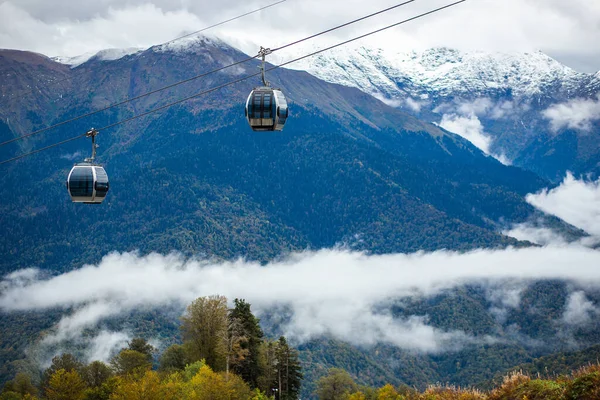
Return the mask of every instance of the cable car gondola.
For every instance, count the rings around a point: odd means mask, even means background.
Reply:
[[[270,49],[265,49],[261,47],[259,54],[262,55],[262,63],[261,67],[262,74],[263,86],[254,88],[247,99],[245,111],[245,115],[253,131],[282,131],[288,116],[288,107],[286,99],[281,90],[272,88],[266,79],[265,74],[265,56],[271,53]]]
[[[74,165],[69,174],[67,180],[67,188],[73,202],[77,203],[94,204],[99,204],[103,202],[109,189],[109,181],[107,173],[102,166],[94,163],[97,146],[95,142],[95,137],[99,132],[93,128],[85,135],[92,138],[92,157],[87,159],[82,163]]]

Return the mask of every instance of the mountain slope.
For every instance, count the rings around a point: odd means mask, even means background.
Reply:
[[[590,149],[588,144],[600,142],[599,116],[591,116],[596,122],[591,130],[552,129],[552,120],[546,112],[552,107],[578,99],[596,100],[600,89],[598,75],[579,73],[563,65],[542,53],[508,54],[477,52],[462,52],[445,48],[430,49],[422,52],[398,52],[355,45],[348,48],[339,48],[293,64],[293,68],[305,70],[325,80],[360,89],[425,120],[451,126],[460,134],[475,130],[479,136],[491,141],[488,152],[506,157],[516,165],[531,170],[552,181],[560,181],[568,170],[578,174],[591,173],[598,177],[600,158],[600,148],[595,145]],[[567,155],[562,148],[566,142],[575,143]],[[573,109],[569,118],[576,122],[578,111]]]
[[[519,169],[506,167],[486,156],[463,139],[385,105],[355,89],[328,84],[302,72],[280,70],[270,76],[275,85],[284,87],[292,106],[292,116],[283,134],[257,134],[250,131],[243,117],[243,102],[252,84],[241,84],[100,134],[100,157],[111,177],[111,193],[102,207],[92,209],[70,204],[62,183],[73,159],[84,157],[90,144],[80,141],[9,165],[2,179],[5,202],[2,221],[6,234],[2,241],[4,271],[32,264],[61,269],[95,260],[110,250],[181,251],[228,257],[239,256],[266,259],[291,249],[328,246],[360,236],[360,247],[377,252],[428,250],[440,248],[464,249],[517,243],[496,233],[499,220],[524,221],[534,211],[522,198],[547,183]],[[0,111],[14,135],[93,110],[127,96],[132,96],[243,57],[241,53],[216,40],[203,39],[183,50],[158,47],[113,61],[92,60],[71,71],[74,79],[56,84],[52,95],[43,95],[35,101],[57,102],[46,122],[23,119],[10,106]],[[221,73],[135,102],[81,122],[19,142],[22,150],[37,147],[80,133],[91,126],[100,127],[173,100],[228,81],[245,71],[233,70],[233,75]]]

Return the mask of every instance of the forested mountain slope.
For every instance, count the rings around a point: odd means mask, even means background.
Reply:
[[[306,71],[326,81],[356,87],[424,120],[439,123],[465,135],[472,135],[489,142],[487,146],[492,154],[502,156],[515,165],[532,171],[547,179],[559,182],[569,170],[577,175],[591,174],[596,178],[600,173],[600,130],[598,110],[600,88],[598,74],[579,73],[541,52],[529,53],[498,53],[482,51],[461,51],[449,48],[433,48],[422,51],[407,51],[356,44],[333,50],[293,64],[292,68]]]
[[[520,169],[503,166],[461,138],[390,107],[357,90],[321,81],[303,72],[279,70],[271,75],[274,85],[283,87],[291,102],[291,118],[283,133],[252,133],[243,117],[243,103],[254,82],[241,83],[99,134],[99,160],[105,165],[111,180],[111,192],[103,205],[96,208],[70,204],[63,184],[71,164],[88,155],[90,143],[83,139],[2,167],[2,250],[4,271],[31,266],[62,270],[93,261],[112,250],[177,251],[230,258],[240,256],[264,260],[293,249],[328,247],[360,236],[359,247],[376,252],[388,252],[485,247],[517,243],[496,233],[503,223],[525,221],[534,211],[522,197],[545,186],[546,182]],[[9,100],[0,108],[2,141],[226,64],[245,56],[220,41],[201,39],[182,50],[160,47],[110,62],[94,59],[70,71],[41,55],[3,50],[0,69],[20,72],[2,83],[2,95]],[[0,148],[4,158],[101,127],[255,71],[252,62],[243,71],[240,67],[210,76]],[[52,78],[59,83],[44,86]]]

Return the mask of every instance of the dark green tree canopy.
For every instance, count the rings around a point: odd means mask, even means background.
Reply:
[[[100,361],[93,361],[88,365],[82,368],[81,374],[82,378],[86,383],[88,387],[95,388],[100,386],[106,382],[109,378],[113,376],[113,373],[109,366],[104,363]]]
[[[133,350],[146,355],[149,362],[152,362],[153,354],[157,352],[156,348],[147,342],[147,340],[143,338],[134,338],[129,342],[128,347],[129,350]]]
[[[234,372],[239,375],[253,388],[258,387],[258,379],[261,373],[259,365],[259,348],[264,334],[259,324],[259,319],[255,317],[251,311],[251,305],[243,299],[234,299],[234,308],[230,310],[229,319],[239,321],[241,325],[242,333],[246,340],[241,343],[242,348],[247,352],[246,356],[233,368]]]
[[[188,357],[185,350],[184,346],[178,344],[174,344],[165,349],[160,359],[160,364],[159,369],[162,371],[169,371],[184,370],[188,362]]]
[[[124,375],[143,371],[151,369],[152,365],[148,360],[148,355],[137,351],[128,349],[124,349],[111,360],[111,365],[117,374]]]

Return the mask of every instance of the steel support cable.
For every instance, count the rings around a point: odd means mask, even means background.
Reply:
[[[47,131],[108,110],[128,103],[159,92],[205,77],[212,74],[250,61],[259,57],[261,55],[257,55],[242,60],[199,75],[194,76],[134,97],[126,99],[99,109],[58,123],[18,137],[0,143],[0,147],[28,137],[36,135]],[[416,1],[417,0],[409,0],[398,4],[368,15],[359,18],[304,38],[270,50],[272,52],[278,51],[339,29],[364,20],[390,11]]]
[[[424,17],[441,11],[458,5],[468,0],[460,0],[449,4],[404,20],[339,43],[291,60],[281,64],[268,68],[267,71],[271,71],[301,60],[305,59],[330,50],[392,28]],[[261,75],[261,71],[212,88],[154,109],[148,111],[98,129],[98,131],[106,130],[131,121],[168,108],[173,106],[190,100],[249,79]],[[0,165],[14,161],[39,152],[86,136],[86,133],[49,146],[0,162]]]
[[[416,1],[417,0],[409,0],[404,2],[387,8],[371,14],[362,17],[354,20],[337,26],[307,37],[285,45],[270,50],[273,52],[284,49],[291,46],[298,44],[322,35],[353,24],[367,19],[384,13],[403,6]]]
[[[28,137],[30,137],[47,131],[97,114],[111,109],[160,92],[201,78],[226,69],[245,63],[258,57],[258,55],[256,55],[223,67],[180,81],[128,99],[115,103],[94,111],[57,123],[53,125],[0,143],[0,147]]]
[[[192,36],[205,31],[241,18],[255,13],[269,8],[287,1],[288,0],[281,0],[276,2],[249,12],[245,13],[233,18],[220,22],[202,29],[182,36],[159,45],[163,45],[168,44],[182,39],[187,37]]]
[[[218,23],[209,26],[201,29],[168,41],[157,45],[153,46],[152,47],[165,45],[182,39],[211,29],[225,24],[244,17],[264,10],[275,6],[287,1],[288,0],[280,0],[275,2],[259,8]],[[46,85],[53,85],[64,82],[70,80],[74,78],[72,75],[68,77],[60,80],[50,82]],[[32,89],[28,92],[32,92],[37,89]]]

